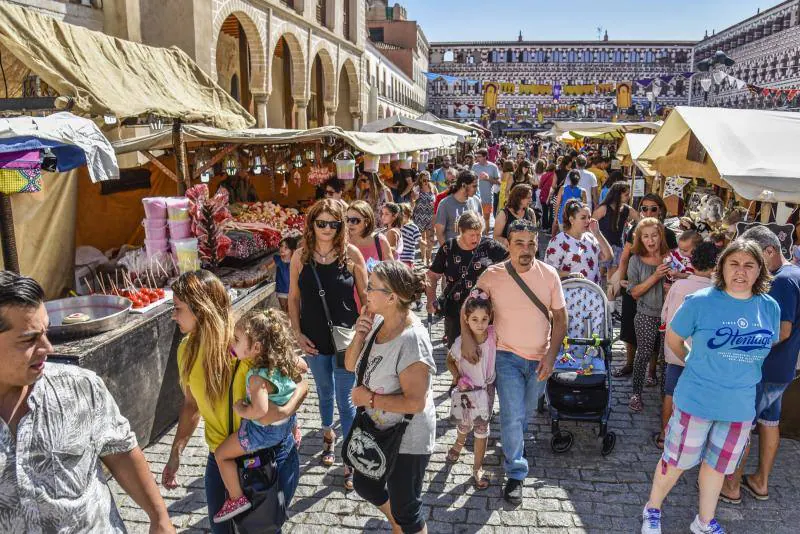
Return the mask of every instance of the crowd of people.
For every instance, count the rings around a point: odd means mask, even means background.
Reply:
[[[287,508],[301,476],[297,446],[302,434],[295,415],[308,393],[307,371],[313,375],[322,436],[321,465],[337,465],[336,444],[341,441],[345,491],[353,491],[382,511],[396,533],[428,532],[422,509],[425,470],[436,445],[437,420],[432,388],[436,368],[429,331],[415,312],[425,305],[429,316],[443,319],[448,371],[452,374],[451,416],[457,420],[456,440],[447,448],[447,462],[458,463],[469,433],[474,435],[472,485],[482,491],[492,484],[483,466],[496,396],[505,476],[503,499],[516,506],[522,502],[529,463],[524,447],[530,419],[553,369],[570,320],[561,280],[579,277],[604,287],[621,298],[620,339],[626,343],[625,361],[613,374],[632,378],[631,413],[642,412],[644,387],[662,387],[661,428],[653,429],[653,445],[663,451],[642,516],[642,533],[661,533],[662,503],[683,472],[700,464],[698,513],[690,528],[693,533],[724,533],[715,518],[717,501],[739,504],[743,490],[760,501],[769,498],[769,478],[778,448],[781,396],[794,378],[800,342],[800,269],[784,259],[778,238],[763,226],[752,229],[730,244],[705,240],[694,230],[674,231],[663,224],[668,212],[660,196],[646,195],[632,208],[630,187],[600,154],[551,151],[539,143],[529,143],[513,149],[492,143],[455,163],[448,155],[429,171],[395,169],[391,177],[360,171],[350,198],[336,177],[322,186],[319,200],[308,210],[303,236],[283,239],[276,259],[279,309],[251,312],[234,321],[229,297],[220,280],[206,270],[182,274],[173,285],[174,319],[184,337],[178,349],[178,370],[185,398],[161,482],[166,489],[177,488],[182,454],[202,417],[208,448],[204,481],[211,531],[222,534],[261,502],[252,502],[238,474],[237,457],[269,458]],[[0,376],[0,416],[10,431],[0,435],[0,441],[18,460],[1,463],[0,491],[20,507],[0,517],[0,531],[23,531],[31,518],[52,526],[68,513],[74,524],[91,531],[121,531],[121,522],[98,471],[84,468],[101,460],[151,519],[154,533],[175,531],[133,434],[99,378],[83,370],[44,363],[50,350],[42,290],[34,280],[0,272],[0,348],[6,356],[8,372]],[[45,470],[36,453],[62,450],[66,443],[85,457],[81,474],[77,464],[60,461]],[[759,464],[754,475],[741,473],[753,425],[760,433]],[[64,405],[75,406],[69,424],[61,419]],[[550,242],[539,252],[539,232],[550,232]],[[269,526],[279,532],[284,515],[278,515]]]

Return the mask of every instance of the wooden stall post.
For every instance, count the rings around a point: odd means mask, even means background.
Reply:
[[[187,190],[191,187],[191,175],[188,169],[186,146],[184,140],[182,128],[182,122],[179,120],[173,120],[172,137],[175,153],[176,165],[176,173],[178,180],[178,195],[183,196]]]
[[[11,201],[10,196],[0,193],[0,229],[2,232],[2,251],[4,263],[4,269],[20,274],[20,270],[16,244]]]

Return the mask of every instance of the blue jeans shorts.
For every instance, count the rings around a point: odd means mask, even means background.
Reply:
[[[779,426],[781,416],[782,398],[783,394],[790,384],[788,383],[781,383],[767,382],[761,381],[756,388],[756,422],[765,426]]]
[[[614,268],[619,267],[620,263],[621,256],[624,248],[616,245],[611,245],[613,256],[611,260],[605,261],[600,261],[600,266],[606,268]]]
[[[664,394],[666,395],[673,396],[675,388],[680,377],[685,368],[682,366],[675,364],[666,364],[666,367],[664,377]]]

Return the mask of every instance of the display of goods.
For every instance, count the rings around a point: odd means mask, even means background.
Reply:
[[[154,257],[160,254],[166,253],[169,249],[167,239],[157,239],[153,240],[149,239],[145,239],[144,243],[148,258]]]
[[[214,196],[210,198],[207,184],[198,184],[187,191],[186,195],[190,203],[190,212],[194,233],[197,237],[199,258],[204,262],[214,267],[218,266],[227,253],[231,245],[231,241],[224,233],[225,224],[231,219],[231,214],[228,208],[229,194],[227,189],[219,188]]]
[[[236,213],[233,217],[233,222],[238,223],[263,223],[277,231],[280,235],[288,231],[297,230],[302,231],[305,226],[305,218],[295,208],[287,208],[271,202],[257,202],[255,203],[245,203],[236,205],[231,209]]]
[[[379,163],[382,164],[389,164],[391,160],[391,155],[389,154],[385,154],[380,156]],[[374,171],[377,172],[377,171],[378,170]]]
[[[235,230],[229,231],[226,235],[232,240],[232,244],[227,256],[238,259],[244,260],[276,248],[281,238],[280,234],[273,230],[264,228],[260,231],[248,230]]]
[[[147,198],[143,198],[142,201],[144,208],[146,219],[167,219],[167,205],[165,197],[149,197]]]
[[[331,174],[330,170],[326,167],[322,166],[313,166],[310,170],[307,176],[308,183],[314,186],[318,186],[324,183],[330,178]]]
[[[253,268],[247,269],[242,269],[222,278],[224,283],[234,288],[248,288],[256,285],[266,280],[270,277],[269,263],[265,262]]]
[[[341,180],[353,180],[355,177],[355,166],[356,162],[354,156],[349,151],[345,150],[338,154],[334,159],[337,177]]]
[[[112,291],[112,294],[131,300],[132,303],[132,307],[136,309],[146,307],[159,301],[165,299],[165,290],[158,288],[154,289],[146,288],[140,288],[138,289],[125,289]]]
[[[179,272],[183,273],[196,270],[200,267],[199,263],[198,238],[190,238],[171,241],[174,253],[177,259],[177,263]]]
[[[177,221],[169,220],[168,222],[170,238],[173,240],[184,239],[192,237],[192,221],[189,219]]]
[[[167,239],[167,219],[152,219],[146,218],[142,220],[142,225],[144,226],[146,239],[153,240],[162,240]]]
[[[189,219],[190,199],[185,197],[169,197],[165,199],[169,219],[176,221]]]

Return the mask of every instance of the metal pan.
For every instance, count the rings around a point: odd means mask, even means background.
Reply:
[[[45,302],[45,304],[50,320],[50,326],[48,330],[48,336],[55,339],[72,339],[92,336],[118,328],[124,324],[132,306],[131,301],[125,298],[111,295],[88,295]],[[85,322],[65,325],[61,323],[65,317],[74,313],[83,313],[89,316],[90,320]]]

